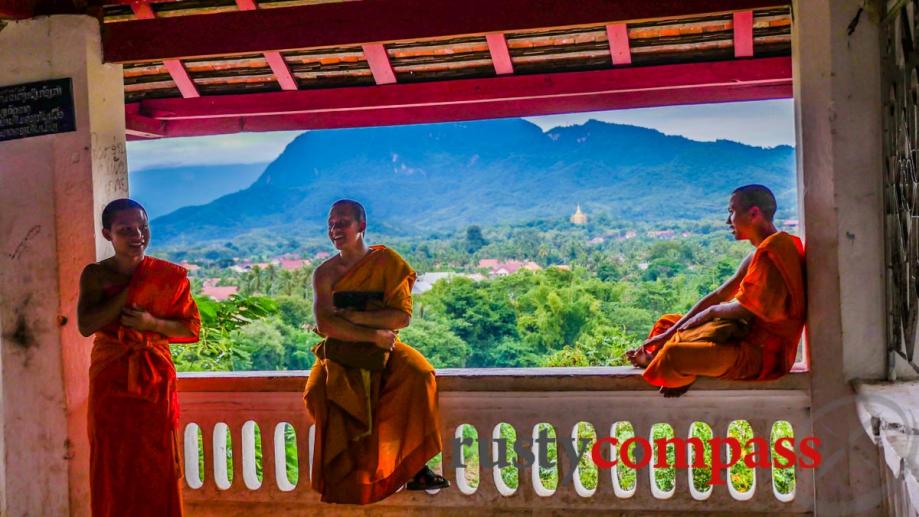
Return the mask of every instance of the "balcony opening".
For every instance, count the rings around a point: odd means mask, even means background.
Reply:
[[[147,205],[152,221],[152,252],[188,267],[204,322],[201,344],[173,347],[179,371],[308,370],[314,361],[311,349],[321,338],[313,331],[311,275],[314,268],[333,253],[324,230],[326,211],[333,200],[349,196],[365,204],[369,213],[368,240],[397,249],[417,271],[412,325],[401,332],[401,339],[419,350],[438,368],[623,366],[623,352],[640,344],[658,315],[684,311],[728,277],[751,250],[747,243],[733,241],[724,222],[730,190],[744,183],[764,183],[775,191],[780,206],[775,220],[780,231],[799,232],[791,100],[644,109],[458,123],[228,136],[131,143],[132,195]]]

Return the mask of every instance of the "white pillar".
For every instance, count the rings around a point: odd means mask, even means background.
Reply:
[[[111,199],[127,196],[127,174],[125,156],[123,83],[121,65],[103,65],[99,21],[89,16],[53,16],[8,23],[0,32],[0,87],[51,79],[72,78],[77,131],[0,142],[0,375],[0,515],[89,515],[88,448],[86,425],[90,340],[78,335],[75,310],[79,287],[79,275],[84,265],[110,253],[99,234],[101,208]]]
[[[807,247],[808,303],[808,338],[811,350],[813,434],[822,440],[823,466],[818,469],[816,483],[816,513],[832,516],[845,513],[879,514],[881,498],[876,452],[858,423],[850,381],[855,378],[882,379],[886,375],[883,216],[881,188],[882,161],[879,27],[874,13],[863,13],[851,36],[846,31],[863,2],[859,0],[796,0],[794,7],[793,46],[799,188]]]

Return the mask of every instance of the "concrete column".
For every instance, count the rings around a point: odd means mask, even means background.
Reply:
[[[110,200],[128,195],[125,153],[123,84],[121,65],[103,65],[99,22],[89,16],[54,16],[9,23],[0,32],[0,87],[49,79],[72,78],[77,130],[72,132],[0,142],[0,333],[0,505],[0,515],[89,515],[89,449],[86,428],[89,359],[92,341],[80,336],[75,322],[80,273],[84,265],[111,252],[100,234],[100,209]]]
[[[850,36],[847,30],[863,2],[859,0],[796,0],[794,7],[793,45],[799,189],[807,248],[808,321],[807,336],[811,349],[813,434],[822,440],[823,464],[816,474],[816,510],[819,515],[880,514],[881,495],[876,451],[858,424],[850,381],[855,378],[882,379],[885,375],[885,339],[883,215],[881,188],[882,163],[879,26],[876,15],[863,13]]]

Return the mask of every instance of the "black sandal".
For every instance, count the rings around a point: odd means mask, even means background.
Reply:
[[[414,476],[413,479],[406,484],[406,489],[414,491],[428,490],[448,488],[451,486],[449,480],[433,472],[429,467],[426,466]]]

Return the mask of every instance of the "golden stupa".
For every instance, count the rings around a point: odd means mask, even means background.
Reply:
[[[580,205],[578,204],[575,212],[570,218],[571,223],[578,225],[582,225],[587,224],[587,215],[581,211]]]

